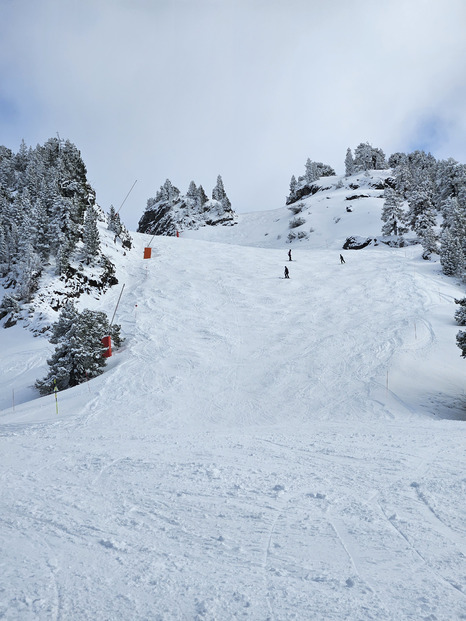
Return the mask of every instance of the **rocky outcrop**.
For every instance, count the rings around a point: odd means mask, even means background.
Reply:
[[[203,226],[230,226],[237,223],[237,216],[233,210],[223,187],[223,183],[219,175],[216,186],[212,192],[212,198],[208,199],[201,186],[198,187],[192,182],[186,195],[181,195],[178,189],[167,180],[155,197],[148,200],[146,209],[138,224],[138,232],[155,235],[174,236],[178,232],[189,229],[197,229]]]
[[[371,238],[365,238],[356,236],[348,237],[343,245],[343,249],[347,250],[351,249],[352,250],[357,250],[362,249],[370,245],[372,241],[376,241]]]

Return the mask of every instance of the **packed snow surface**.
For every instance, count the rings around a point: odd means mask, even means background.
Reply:
[[[345,253],[346,264],[340,265],[341,241],[335,219],[311,234],[309,242],[287,246],[276,234],[287,210],[241,216],[237,226],[215,231],[204,229],[176,238],[155,238],[151,260],[142,259],[149,236],[135,235],[136,248],[124,256],[121,247],[109,248],[125,287],[116,318],[126,339],[122,349],[114,353],[103,376],[57,395],[39,398],[31,384],[44,374],[53,345],[19,327],[2,330],[0,368],[0,618],[28,620],[148,619],[361,620],[466,620],[465,398],[464,385],[466,366],[455,343],[454,298],[464,296],[458,282],[441,274],[439,263],[422,261],[420,246],[395,249],[382,245]],[[98,300],[89,300],[86,305],[112,314],[121,289],[118,285]],[[285,264],[290,268],[290,280],[282,278]],[[347,212],[336,201],[343,222]],[[311,209],[322,197],[308,201]]]

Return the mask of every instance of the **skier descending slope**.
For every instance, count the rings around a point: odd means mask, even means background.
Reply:
[[[285,278],[289,278],[289,271],[287,267],[288,266],[285,266],[284,271],[284,276]]]

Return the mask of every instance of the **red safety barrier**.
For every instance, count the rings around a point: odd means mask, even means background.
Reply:
[[[106,349],[103,353],[103,357],[107,358],[112,356],[111,336],[106,336],[101,339],[103,345]]]

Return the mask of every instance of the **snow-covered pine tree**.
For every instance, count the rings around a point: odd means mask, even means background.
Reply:
[[[439,161],[437,165],[436,176],[436,204],[442,208],[445,201],[449,198],[458,198],[462,188],[466,186],[466,166],[457,162],[452,158],[448,159]]]
[[[4,276],[8,273],[9,269],[9,255],[4,228],[0,220],[0,277]]]
[[[390,156],[387,163],[389,168],[395,168],[399,166],[405,162],[407,157],[405,153],[400,152],[396,152]]]
[[[307,185],[311,185],[318,177],[316,163],[312,161],[308,158],[305,165],[305,173],[304,178],[306,186]]]
[[[58,246],[58,251],[56,257],[56,274],[59,276],[66,273],[70,265],[73,253],[75,246],[71,240],[67,239],[62,235],[60,235]]]
[[[8,148],[4,146],[0,146],[0,185],[6,188],[10,188],[15,189],[14,159],[13,152]]]
[[[420,227],[418,232],[420,240],[424,250],[423,255],[422,255],[424,259],[430,259],[432,253],[438,253],[438,243],[437,236],[432,225],[428,225],[424,228]]]
[[[222,177],[218,174],[216,186],[212,189],[212,199],[220,202],[221,206],[221,210],[220,214],[224,212],[228,212],[231,211],[231,203],[226,194],[223,183]]]
[[[88,309],[84,309],[80,314],[77,323],[77,328],[71,336],[70,341],[71,349],[73,357],[73,366],[70,378],[70,386],[76,385],[101,374],[106,364],[106,360],[102,355],[102,337],[108,333],[108,320],[106,314],[100,311],[92,311]]]
[[[372,165],[374,170],[385,170],[388,166],[386,159],[385,154],[382,149],[373,146],[372,151]]]
[[[450,228],[454,227],[456,219],[456,215],[459,209],[458,200],[456,197],[449,197],[444,200],[442,204],[441,211],[443,218],[442,225],[442,229]]]
[[[198,197],[198,190],[195,182],[191,181],[188,188],[186,195],[187,198],[195,202]]]
[[[47,212],[43,203],[37,198],[33,207],[33,218],[35,230],[34,237],[34,246],[37,253],[43,262],[47,261],[49,257],[51,249],[50,248],[50,240],[48,234],[47,235],[48,223]]]
[[[58,319],[52,326],[52,335],[49,341],[57,345],[52,356],[47,362],[49,367],[49,371],[46,377],[37,381],[35,385],[41,394],[49,394],[53,392],[55,384],[60,391],[69,387],[73,368],[73,356],[71,342],[71,337],[77,325],[79,314],[73,302],[70,301],[65,304],[60,313]]]
[[[36,382],[36,387],[41,394],[49,394],[54,391],[55,382],[58,389],[62,390],[77,385],[102,373],[107,360],[102,356],[104,349],[101,338],[109,333],[109,325],[107,317],[103,312],[84,309],[80,314],[71,302],[63,307],[57,322],[53,325],[51,342],[57,344],[54,354],[48,361],[49,371],[46,377]],[[114,326],[115,344],[117,344],[120,326]]]
[[[81,153],[70,140],[60,141],[59,158],[59,167],[61,170],[61,187],[65,194],[69,191],[73,193],[78,193],[84,199],[89,189],[87,182],[87,171],[83,159],[82,161]]]
[[[199,191],[194,181],[191,181],[186,195],[186,203],[188,208],[190,212],[190,215],[195,217],[197,213],[201,211],[202,206]]]
[[[8,272],[7,276],[12,274],[14,265],[18,257],[19,229],[18,225],[14,221],[10,221],[7,227],[5,227],[6,233],[6,239],[8,259]],[[13,283],[10,279],[10,284],[14,284]]]
[[[462,326],[466,325],[466,298],[461,298],[463,299],[454,299],[455,303],[459,305],[459,307],[455,312],[454,316],[457,323]]]
[[[114,206],[111,204],[108,217],[108,230],[112,231],[118,236],[121,234],[122,226],[119,214],[115,210]]]
[[[48,210],[49,216],[49,220],[46,243],[49,243],[52,255],[57,256],[59,252],[61,243],[65,243],[74,249],[80,236],[82,229],[77,223],[73,216],[73,200],[56,193],[49,202],[50,206]]]
[[[443,208],[444,219],[442,226],[443,230],[448,229],[453,237],[457,240],[461,247],[465,256],[466,256],[466,209],[460,205],[459,199],[457,197],[448,199],[444,203],[444,210]]]
[[[169,179],[166,179],[165,183],[161,186],[155,197],[155,202],[166,202],[173,203],[177,201],[180,195],[179,189],[173,185]]]
[[[14,167],[17,172],[21,175],[25,174],[29,161],[30,151],[25,142],[22,138],[19,149],[17,153],[14,157]]]
[[[221,202],[223,212],[232,212],[231,203],[226,193]]]
[[[398,194],[405,200],[408,198],[409,194],[412,190],[413,186],[413,179],[411,171],[406,161],[402,161],[394,170],[395,182],[395,188]]]
[[[19,238],[17,258],[14,268],[11,272],[15,274],[16,286],[16,292],[19,298],[26,302],[30,302],[33,294],[37,288],[37,284],[42,270],[41,261],[34,247],[34,240],[35,228],[31,221],[32,217],[32,213],[24,214],[21,229],[21,234]]]
[[[459,331],[456,336],[456,339],[457,345],[461,350],[461,356],[466,359],[466,331]]]
[[[199,185],[198,190],[198,194],[199,202],[202,208],[204,205],[204,204],[208,202],[208,197],[205,191],[204,190],[202,185]]]
[[[52,257],[56,259],[57,270],[60,275],[68,270],[76,245],[84,238],[84,216],[87,208],[95,206],[95,193],[86,181],[86,170],[80,154],[72,143],[54,138],[39,146],[28,150],[23,140],[16,156],[6,148],[0,147],[0,223],[1,229],[0,276],[8,278],[7,285],[12,288],[11,295],[21,303],[32,301],[31,297],[36,287],[40,271]],[[109,285],[112,277],[107,278],[104,272],[105,285]],[[106,273],[106,267],[99,265]]]
[[[423,178],[409,194],[408,199],[409,209],[407,215],[407,222],[412,230],[419,234],[427,228],[435,226],[436,222],[436,216],[432,200],[433,194],[433,189],[431,183],[427,178]]]
[[[216,185],[213,189],[212,192],[212,199],[214,200],[221,201],[226,195],[221,175],[218,175]]]
[[[316,172],[316,179],[318,179],[322,177],[335,176],[336,174],[335,170],[329,165],[321,162],[315,162]]]
[[[453,276],[462,272],[464,265],[464,256],[461,245],[457,238],[452,235],[449,229],[445,229],[441,237],[440,260],[444,274],[448,276]]]
[[[360,143],[355,150],[354,157],[354,162],[355,172],[360,171],[366,171],[374,169],[377,170],[382,170],[387,168],[387,164],[384,152],[379,148],[373,147],[367,142],[365,143]]]
[[[372,148],[370,144],[366,142],[367,143],[360,143],[355,150],[354,159],[354,166],[356,171],[366,171],[372,168]]]
[[[401,198],[395,190],[387,186],[384,190],[384,205],[382,210],[381,219],[385,223],[382,227],[382,233],[385,235],[395,235],[395,236],[404,234],[407,230],[405,223],[406,215],[403,209],[403,202]]]
[[[296,194],[298,186],[298,184],[295,175],[292,175],[290,182],[289,191],[289,195],[286,199],[286,203],[288,204],[294,202],[296,199]]]
[[[132,239],[126,227],[122,223],[118,212],[115,211],[113,205],[111,205],[107,219],[107,228],[115,233],[115,242],[118,237],[121,242],[123,247],[127,249],[131,249],[132,245]]]
[[[83,240],[83,251],[86,264],[91,264],[98,255],[100,250],[100,239],[97,224],[97,212],[91,205],[86,211],[84,223]]]
[[[65,340],[72,326],[77,320],[79,313],[73,300],[68,300],[61,309],[57,321],[52,324],[50,342],[54,344],[57,344]]]
[[[351,148],[348,148],[346,153],[345,160],[345,176],[348,177],[354,174],[355,170],[354,161]]]

